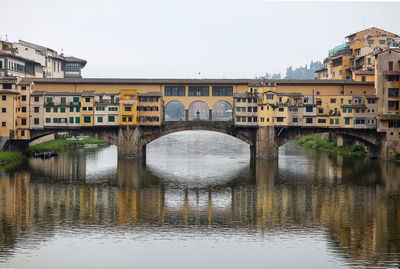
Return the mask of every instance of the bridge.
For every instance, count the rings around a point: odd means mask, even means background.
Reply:
[[[146,145],[158,138],[176,132],[190,130],[205,130],[218,132],[235,137],[243,141],[249,145],[252,158],[263,159],[274,159],[278,158],[278,148],[289,141],[312,134],[319,133],[330,133],[335,135],[338,145],[359,143],[365,146],[369,157],[374,158],[380,157],[385,145],[385,136],[373,130],[362,130],[342,128],[304,127],[236,127],[233,121],[213,121],[196,120],[192,121],[170,121],[164,122],[159,126],[118,126],[96,127],[64,128],[51,128],[40,130],[31,130],[31,140],[25,142],[21,141],[12,141],[11,146],[23,151],[27,149],[28,143],[46,135],[62,132],[74,131],[90,136],[102,139],[118,147],[118,154],[120,157],[145,158],[146,154]]]

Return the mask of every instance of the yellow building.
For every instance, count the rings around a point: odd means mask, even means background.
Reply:
[[[119,99],[120,107],[119,105],[120,115],[120,125],[136,125],[137,123],[137,118],[138,114],[137,111],[138,99],[138,95],[137,90],[121,90],[120,92]]]
[[[151,92],[149,93],[139,93],[139,101],[137,109],[139,117],[138,120],[138,125],[154,126],[160,126],[163,119],[163,109],[162,94],[159,92]]]
[[[95,91],[83,91],[81,97],[80,121],[80,126],[86,126],[84,127],[90,126],[94,126],[94,103]]]
[[[13,136],[16,127],[15,124],[15,119],[14,121],[16,115],[15,100],[19,94],[16,90],[16,78],[5,78],[0,80],[0,123],[1,121],[0,130],[0,145],[4,144],[3,142]]]

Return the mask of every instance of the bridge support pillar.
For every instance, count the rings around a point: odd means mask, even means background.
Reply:
[[[212,117],[212,109],[209,109],[209,120],[212,121],[213,120]]]
[[[142,140],[142,134],[141,130],[139,126],[125,126],[119,128],[118,133],[118,157],[133,157],[138,158],[143,157],[143,153],[145,154],[144,144]]]
[[[189,114],[188,116],[189,112],[188,114],[188,109],[185,109],[185,121],[188,121]]]
[[[256,146],[256,158],[259,159],[274,159],[278,158],[278,146],[276,142],[275,141],[275,130],[273,126],[269,126],[267,127],[259,127],[257,131]]]
[[[343,134],[337,134],[336,137],[336,142],[337,146],[341,146],[354,144],[353,143],[352,139],[350,139],[350,138]]]

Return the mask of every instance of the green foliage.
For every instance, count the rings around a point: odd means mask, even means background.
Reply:
[[[49,141],[36,145],[33,146],[29,148],[29,152],[47,152],[45,151],[59,152],[59,153],[74,149],[81,148],[86,144],[96,144],[101,145],[108,144],[103,140],[95,138],[85,138],[87,139],[79,140],[55,140]]]
[[[320,139],[316,133],[315,135],[310,135],[296,140],[296,143],[305,147],[315,149],[329,151],[334,151],[343,156],[350,157],[364,157],[366,153],[364,146],[360,145],[353,145],[337,146],[335,142],[327,140]]]
[[[394,157],[396,160],[400,160],[400,153],[399,152],[395,152]]]
[[[22,159],[23,156],[21,152],[2,152],[1,150],[0,155],[0,161],[11,161],[18,160]]]
[[[306,64],[304,67],[302,66],[298,68],[293,69],[293,67],[291,66],[287,68],[286,75],[285,79],[313,79],[317,77],[315,71],[323,67],[323,65],[320,61],[315,62],[311,61],[309,68]]]

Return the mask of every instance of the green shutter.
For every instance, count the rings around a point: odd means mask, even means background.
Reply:
[[[75,122],[79,124],[80,122],[80,117],[76,117],[75,120]]]
[[[74,117],[70,117],[69,119],[69,123],[74,123]]]

